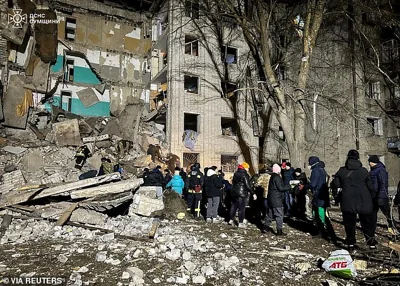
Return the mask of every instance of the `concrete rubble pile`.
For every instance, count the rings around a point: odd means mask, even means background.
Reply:
[[[148,227],[148,217],[164,209],[162,189],[151,187],[140,187],[144,182],[141,176],[143,168],[153,168],[158,165],[166,166],[163,161],[151,161],[151,155],[145,154],[149,144],[162,144],[165,134],[150,121],[135,127],[134,134],[118,131],[122,125],[127,128],[127,123],[121,124],[122,120],[129,121],[128,114],[123,112],[120,118],[63,118],[56,122],[41,124],[47,120],[38,120],[35,128],[23,130],[8,128],[0,128],[0,215],[24,216],[34,218],[20,235],[2,236],[2,243],[26,239],[35,229],[53,229],[52,224],[57,221],[60,226],[70,223],[77,223],[87,226],[101,227],[127,236],[140,234],[141,226],[133,227],[129,217],[140,215],[142,222]],[[122,166],[122,171],[100,176],[79,178],[80,176],[92,172],[96,174],[104,157]],[[83,145],[87,146],[91,153],[80,170],[75,166],[77,148]],[[162,147],[161,152],[164,158],[168,158],[166,149]],[[117,214],[125,214],[117,219],[111,218]],[[90,236],[91,230],[82,231]],[[39,217],[47,221],[38,221]]]

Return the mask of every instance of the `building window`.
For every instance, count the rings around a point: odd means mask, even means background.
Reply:
[[[237,134],[237,120],[233,118],[227,118],[221,117],[221,123],[222,135],[229,136],[236,136]]]
[[[198,56],[198,52],[199,46],[198,39],[192,36],[185,35],[185,54],[191,55],[194,56]]]
[[[223,61],[228,64],[235,64],[237,63],[238,51],[236,48],[234,48],[226,46],[222,46],[221,50],[222,58]]]
[[[400,88],[399,86],[395,86],[393,85],[391,86],[390,87],[390,92],[391,98],[399,99],[400,97]]]
[[[227,82],[221,82],[222,92],[221,98],[229,98],[234,95],[236,95],[237,91],[237,86],[238,85]]]
[[[199,129],[199,124],[200,120],[199,119],[199,115],[197,114],[188,113],[184,113],[184,130],[191,130],[196,132],[199,133],[200,127]]]
[[[199,0],[186,0],[185,3],[185,16],[194,19],[199,19],[199,12],[200,8],[199,4]]]
[[[71,92],[67,91],[61,91],[61,99],[60,103],[61,105],[60,107],[64,110],[71,112],[72,97]]]
[[[198,94],[199,88],[199,79],[198,77],[185,75],[184,78],[184,90],[189,93],[191,93]]]
[[[379,100],[380,98],[380,82],[368,82],[366,88],[366,97],[372,99]]]
[[[380,118],[367,118],[367,123],[370,128],[370,132],[374,135],[383,135],[383,120]]]
[[[227,173],[233,173],[235,172],[238,165],[238,158],[237,156],[227,155],[221,155],[221,168],[222,172]]]
[[[76,19],[70,18],[67,17],[66,19],[65,34],[65,38],[66,40],[75,41],[76,23]]]
[[[284,132],[281,126],[279,126],[279,128],[278,135],[280,140],[285,141],[285,137]]]
[[[69,82],[73,82],[74,80],[74,60],[70,59],[67,59],[66,63],[65,80],[65,81]]]

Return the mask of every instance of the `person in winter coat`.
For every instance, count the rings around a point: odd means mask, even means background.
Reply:
[[[295,201],[294,208],[294,212],[297,217],[301,219],[303,218],[303,219],[307,218],[307,213],[308,215],[307,209],[309,212],[309,216],[313,215],[312,214],[312,211],[308,204],[310,201],[305,188],[304,188],[308,183],[308,181],[305,173],[303,172],[302,172],[301,168],[296,168],[295,171],[294,176],[294,180],[296,180],[301,181],[299,185],[295,186],[294,191]]]
[[[223,186],[222,179],[216,172],[217,167],[214,166],[208,169],[206,178],[205,179],[205,185],[207,201],[206,222],[218,222],[217,218],[221,195],[221,190]]]
[[[269,180],[270,182],[271,174],[273,172],[268,172],[267,168],[265,167],[260,170],[259,174],[256,175],[252,177],[253,183],[253,187],[257,196],[258,200],[257,199],[258,203],[256,205],[256,217],[257,221],[261,221],[262,218],[265,218],[266,213],[268,210],[267,198],[268,192]]]
[[[353,249],[356,243],[356,223],[357,215],[359,216],[362,230],[367,242],[367,245],[372,249],[376,248],[377,243],[374,236],[375,234],[376,223],[373,205],[373,198],[376,197],[376,192],[367,169],[364,168],[359,160],[359,154],[357,150],[350,150],[348,153],[345,165],[339,169],[335,176],[334,183],[335,187],[342,188],[341,196],[342,196],[340,205],[346,234],[346,241],[349,249]]]
[[[176,166],[174,175],[168,183],[167,182],[166,188],[170,188],[177,193],[182,196],[185,184],[183,180],[180,175],[180,168]]]
[[[262,232],[265,233],[271,230],[270,226],[272,222],[273,217],[275,217],[277,228],[277,235],[287,235],[282,231],[283,225],[284,208],[285,192],[290,191],[291,185],[284,185],[283,180],[281,176],[281,169],[278,164],[274,164],[272,168],[273,172],[269,181],[268,192],[267,198],[268,206],[273,212],[266,212],[265,223]]]
[[[311,190],[312,194],[313,217],[316,222],[319,229],[321,235],[325,238],[331,237],[330,238],[335,241],[336,239],[331,223],[327,214],[327,207],[329,207],[329,190],[327,182],[327,172],[321,167],[326,165],[321,163],[319,158],[315,156],[311,156],[308,160],[309,167],[311,171],[310,183],[308,184],[307,188]]]
[[[223,186],[222,189],[222,197],[221,199],[222,205],[224,212],[224,217],[229,219],[229,216],[231,204],[231,195],[232,185],[227,179],[226,181],[225,174],[222,170],[218,170],[220,178],[221,176]]]
[[[290,185],[290,181],[293,180],[294,173],[295,169],[292,167],[290,162],[284,162],[282,165],[282,177],[284,184],[284,185],[288,186]],[[290,190],[286,192],[285,193],[285,216],[290,218],[291,214],[292,216],[291,211],[293,203],[293,197],[290,191]]]
[[[169,169],[165,169],[164,172],[164,183],[167,184],[168,184],[170,180],[171,180],[173,176],[172,176],[170,171]]]
[[[202,198],[203,198],[204,176],[200,169],[200,163],[196,163],[191,167],[191,171],[187,174],[186,184],[188,188],[187,201],[187,211],[194,213],[194,218],[200,218],[201,204]]]
[[[161,166],[157,166],[156,168],[149,172],[147,176],[144,180],[144,186],[156,186],[163,187],[165,186],[164,181],[164,177],[160,170],[161,170]]]
[[[230,212],[230,219],[229,224],[234,224],[234,218],[238,209],[239,211],[239,221],[238,228],[245,228],[245,225],[243,223],[245,216],[245,210],[247,202],[247,198],[248,198],[250,194],[253,195],[253,199],[256,200],[257,198],[253,191],[252,187],[250,183],[250,177],[248,173],[249,163],[244,162],[240,165],[239,165],[237,170],[234,174],[232,182],[233,186],[231,192],[232,202]]]
[[[388,232],[392,235],[397,235],[399,234],[393,224],[393,219],[392,221],[389,201],[388,190],[388,174],[385,166],[379,159],[378,155],[371,155],[368,160],[370,168],[370,176],[374,187],[377,192],[377,196],[374,199],[374,205],[376,217],[377,220],[377,214],[380,209],[387,219],[388,227]]]

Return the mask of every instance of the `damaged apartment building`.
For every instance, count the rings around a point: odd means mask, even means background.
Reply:
[[[17,0],[11,5],[6,1],[2,5],[1,35],[8,45],[1,52],[2,60],[7,55],[7,62],[3,60],[2,79],[4,87],[3,107],[4,113],[3,125],[18,128],[26,128],[29,112],[33,110],[54,113],[72,114],[88,117],[101,117],[118,116],[124,109],[126,105],[131,103],[133,98],[146,98],[146,92],[143,87],[150,77],[143,60],[151,46],[150,28],[147,16],[139,11],[109,2],[99,1],[88,1],[80,2],[68,0],[46,1]],[[26,17],[18,27],[8,19],[17,12]],[[43,23],[30,23],[31,15],[45,15]],[[141,1],[145,3],[139,9],[149,10],[152,1]]]

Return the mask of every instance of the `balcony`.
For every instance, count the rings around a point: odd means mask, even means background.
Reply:
[[[386,112],[390,115],[396,115],[394,116],[400,115],[400,98],[391,98],[387,100],[385,100],[385,108]]]
[[[387,140],[387,147],[389,152],[398,153],[400,153],[400,137],[398,136],[394,136],[396,137],[388,137]]]

